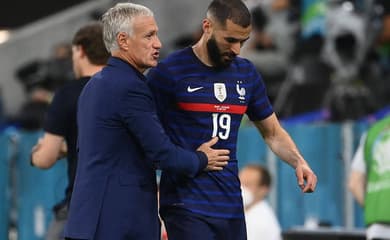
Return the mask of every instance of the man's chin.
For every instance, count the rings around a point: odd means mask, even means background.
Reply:
[[[157,60],[155,61],[151,61],[148,65],[148,67],[156,67],[158,65],[158,61]]]

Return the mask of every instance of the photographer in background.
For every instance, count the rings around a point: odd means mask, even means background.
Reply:
[[[52,56],[47,59],[37,59],[23,65],[16,71],[16,75],[20,81],[23,85],[26,92],[30,92],[37,87],[46,89],[49,91],[53,92],[60,87],[65,83],[74,79],[74,75],[72,71],[72,51],[70,43],[57,43],[53,48]]]
[[[66,43],[60,43],[54,47],[52,57],[46,60],[35,60],[22,66],[16,71],[16,75],[22,84],[27,95],[27,100],[21,107],[16,116],[11,116],[7,122],[24,130],[31,131],[42,129],[45,114],[52,99],[52,95],[56,90],[67,82],[71,81],[74,77],[72,70],[72,62],[70,45]]]

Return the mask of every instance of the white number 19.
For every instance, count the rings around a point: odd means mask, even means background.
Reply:
[[[225,140],[228,139],[230,133],[231,117],[229,114],[222,114],[214,113],[212,114],[213,122],[213,130],[212,137],[216,137],[217,136],[221,139]],[[220,131],[221,128],[224,131]]]

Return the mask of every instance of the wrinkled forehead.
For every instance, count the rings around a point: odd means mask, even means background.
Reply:
[[[135,16],[132,20],[133,28],[135,32],[142,32],[157,31],[158,29],[157,23],[156,22],[153,16],[141,15],[137,15],[139,16]]]

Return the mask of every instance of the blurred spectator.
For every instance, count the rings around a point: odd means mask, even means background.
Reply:
[[[390,1],[386,0],[374,0],[371,9],[370,16],[370,20],[368,24],[367,31],[371,37],[370,42],[370,47],[368,52],[362,69],[360,73],[365,85],[373,92],[380,108],[390,105],[390,83],[389,85],[390,77]]]
[[[331,65],[334,70],[334,83],[346,82],[350,82],[357,77],[359,67],[360,67],[367,48],[365,42],[367,40],[365,34],[365,25],[363,16],[359,15],[351,9],[341,5],[329,7],[326,14],[326,25],[325,44],[323,54],[323,58]]]
[[[27,94],[27,99],[15,116],[10,116],[7,121],[8,124],[15,125],[25,130],[38,130],[42,128],[45,114],[48,106],[51,101],[53,93],[56,89],[73,78],[71,58],[71,50],[69,44],[63,43],[59,43],[53,49],[53,56],[47,60],[35,60],[20,67],[16,72],[16,74],[23,86]]]
[[[281,240],[281,229],[278,221],[272,209],[266,199],[271,187],[271,177],[267,169],[259,165],[251,164],[246,166],[240,171],[239,176],[242,187],[242,192],[245,211],[245,218],[247,230],[247,240],[254,240],[263,239],[272,240]]]
[[[378,109],[378,103],[375,92],[368,88],[360,74],[365,67],[365,56],[369,48],[367,34],[365,34],[366,23],[364,18],[354,10],[354,6],[349,1],[329,8],[327,14],[327,32],[325,38],[325,48],[322,55],[323,59],[332,67],[332,72],[331,77],[332,85],[325,95],[324,102],[324,107],[330,111],[330,120],[335,121],[355,120],[371,113]],[[372,78],[371,74],[367,73],[367,78]]]
[[[390,206],[389,202],[390,196],[390,116],[387,116],[370,127],[366,134],[362,136],[359,146],[353,158],[351,169],[351,173],[349,178],[348,187],[359,204],[364,207],[365,222],[367,227],[367,239],[390,239]]]
[[[375,96],[367,87],[363,85],[358,83],[352,84],[335,84],[328,92],[326,96],[324,101],[324,105],[329,109],[330,113],[330,120],[335,122],[339,122],[349,120],[355,120],[362,117],[366,116],[376,111],[377,109],[377,105],[376,101]]]
[[[269,24],[267,27],[267,31],[275,43],[279,51],[286,56],[290,56],[292,52],[295,42],[295,38],[300,26],[299,18],[300,14],[300,0],[264,0],[260,2],[263,9],[264,9],[269,19]]]
[[[77,80],[69,82],[57,90],[53,100],[47,112],[46,118],[43,127],[45,131],[43,136],[32,149],[32,164],[37,167],[45,169],[51,167],[61,158],[66,154],[67,158],[68,174],[68,186],[66,190],[64,199],[54,206],[54,219],[49,227],[46,239],[51,240],[63,239],[62,235],[65,222],[67,218],[68,205],[70,201],[76,171],[77,161],[77,152],[76,148],[77,136],[77,127],[76,120],[77,104],[78,98],[83,88],[93,74],[101,70],[108,60],[109,54],[103,42],[102,27],[100,23],[92,23],[79,29],[75,35],[72,44],[73,58],[73,68]]]
[[[34,131],[42,129],[43,125],[44,118],[48,107],[52,97],[52,93],[46,89],[37,87],[29,91],[27,100],[21,107],[15,116],[10,116],[7,120],[7,124],[14,125],[17,127],[27,131]]]
[[[274,108],[278,115],[284,118],[321,109],[322,107],[325,95],[331,84],[331,68],[321,57],[324,39],[320,34],[315,34],[300,40],[293,56],[294,62],[290,65],[286,80],[283,83],[275,99]]]
[[[32,90],[37,87],[46,89],[53,92],[59,87],[65,83],[75,78],[72,71],[71,48],[70,44],[66,43],[60,43],[54,46],[52,55],[49,59],[39,60],[35,60],[25,64],[20,67],[16,72],[18,78],[25,88],[26,92],[30,92]]]
[[[281,84],[285,77],[287,66],[287,56],[283,54],[281,50],[279,49],[271,35],[267,31],[267,27],[269,24],[269,18],[261,6],[258,6],[253,8],[251,12],[252,16],[252,32],[250,38],[243,48],[241,55],[251,61],[255,66],[257,70],[261,73],[263,81],[264,81],[267,87],[267,93],[270,99],[271,103],[273,103]]]

